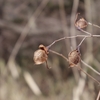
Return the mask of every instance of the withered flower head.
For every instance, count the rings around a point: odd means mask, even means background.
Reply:
[[[80,57],[81,55],[79,50],[78,49],[71,51],[68,55],[69,65],[70,67],[74,67],[76,65],[80,62]]]
[[[79,19],[79,20],[75,22],[75,26],[78,28],[82,28],[80,29],[87,27],[87,21],[83,18]]]
[[[33,61],[34,59],[35,64],[38,64],[36,65],[41,64],[47,61],[48,56],[48,52],[49,53],[47,48],[43,45],[39,45],[39,49],[34,52]]]

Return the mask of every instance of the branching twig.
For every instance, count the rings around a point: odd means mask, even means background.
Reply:
[[[68,61],[67,57],[66,57],[63,55],[57,52],[50,49],[49,50],[49,51],[57,55],[62,57],[63,58],[67,61]]]
[[[100,82],[98,81],[86,72],[80,67],[76,65],[72,62],[70,63],[72,63],[80,70],[92,79],[100,85]],[[67,59],[68,58],[63,55],[55,51],[51,50],[48,50],[51,52],[62,57],[63,58],[67,61],[69,62],[69,60]]]
[[[80,67],[79,66],[75,66],[87,75],[92,79],[98,83],[100,86],[100,82],[98,81],[86,72]]]
[[[82,63],[93,71],[97,74],[100,75],[100,72],[97,71],[89,65],[82,60],[81,61]]]
[[[96,25],[97,24],[93,24],[89,22],[88,23],[88,24],[98,28],[100,28],[100,26]]]
[[[88,32],[83,30],[84,29],[78,28],[78,30],[80,30],[82,32],[92,36],[92,34]]]
[[[82,43],[83,43],[86,38],[86,35],[82,40],[78,46],[79,47],[80,47]]]
[[[93,37],[98,38],[100,37],[100,35],[76,35],[74,36],[67,37],[63,37],[61,38],[56,40],[49,45],[48,44],[47,48],[51,48],[51,46],[52,46],[56,43],[62,40],[67,39],[73,38],[84,37],[83,41],[81,42],[83,42],[85,38],[89,38]]]

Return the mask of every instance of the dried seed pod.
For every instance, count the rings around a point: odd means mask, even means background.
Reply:
[[[69,65],[70,67],[74,67],[76,65],[80,62],[80,57],[81,55],[79,49],[78,51],[78,47],[76,50],[74,50],[68,54]]]
[[[39,45],[39,49],[44,50],[46,54],[50,53],[48,51],[48,47],[47,49],[44,45],[40,44],[42,45]]]
[[[48,56],[48,52],[49,53],[47,48],[43,45],[40,45],[38,50],[34,52],[33,61],[34,59],[35,64],[41,64],[47,61]]]
[[[80,29],[87,27],[88,23],[87,22],[84,18],[83,18],[79,19],[79,20],[75,22],[75,26],[78,28],[82,28]]]

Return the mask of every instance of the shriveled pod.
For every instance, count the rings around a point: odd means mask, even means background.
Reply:
[[[73,67],[79,63],[81,58],[80,57],[81,55],[79,50],[77,49],[72,51],[68,54],[69,66],[72,67]]]
[[[78,15],[81,13],[77,13],[76,15],[75,22],[75,26],[79,29],[81,29],[87,27],[88,23],[84,18],[82,18],[78,19]]]
[[[39,49],[34,52],[34,54],[33,59],[36,65],[38,65],[46,62],[47,67],[48,67],[47,63],[48,55],[49,53],[47,48],[43,45],[39,45]]]
[[[82,28],[80,29],[87,27],[88,23],[87,22],[84,18],[83,18],[79,19],[79,20],[75,22],[75,26],[78,28]]]

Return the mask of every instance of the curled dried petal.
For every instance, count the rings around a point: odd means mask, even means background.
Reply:
[[[39,45],[39,49],[44,50],[47,55],[49,53],[47,48],[43,45],[41,45],[43,44]]]

